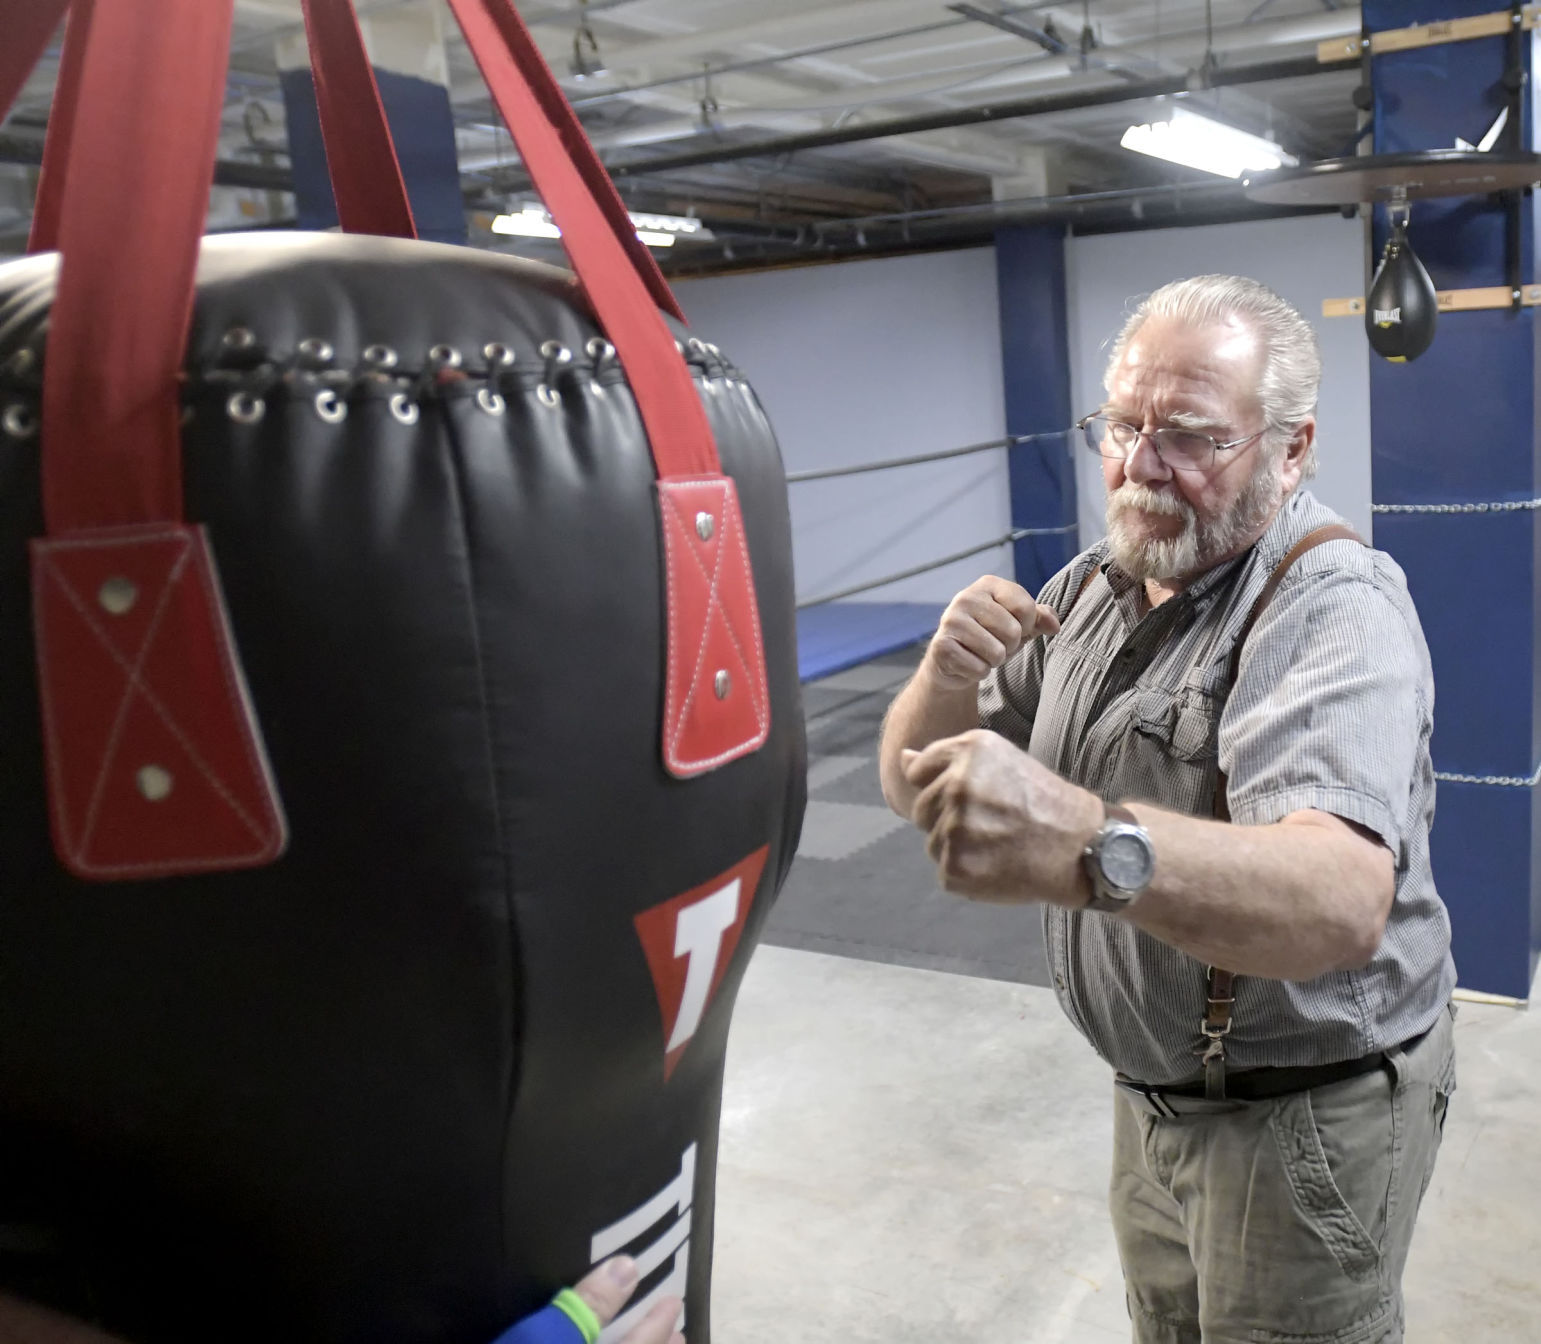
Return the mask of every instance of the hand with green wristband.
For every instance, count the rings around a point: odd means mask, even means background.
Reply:
[[[627,1256],[617,1256],[601,1264],[573,1288],[561,1290],[547,1307],[522,1321],[497,1338],[492,1344],[596,1344],[604,1327],[617,1318],[638,1284],[637,1264]],[[685,1344],[685,1337],[675,1329],[682,1305],[677,1298],[667,1297],[655,1302],[636,1325],[617,1344]]]

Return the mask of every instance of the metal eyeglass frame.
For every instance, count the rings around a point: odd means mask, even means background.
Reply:
[[[1173,471],[1206,471],[1214,462],[1218,452],[1244,447],[1267,433],[1267,427],[1246,436],[1227,442],[1222,442],[1201,431],[1164,426],[1152,431],[1147,431],[1096,412],[1083,417],[1075,425],[1090,449],[1100,456],[1115,460],[1127,460],[1133,448],[1119,453],[1105,453],[1099,444],[1092,442],[1089,426],[1096,420],[1107,426],[1118,425],[1128,429],[1137,439],[1148,438],[1161,461]],[[1204,463],[1178,465],[1168,459],[1161,449],[1161,435],[1169,433],[1181,434],[1207,439],[1211,445],[1211,451]],[[1107,442],[1110,436],[1104,433],[1103,442]]]

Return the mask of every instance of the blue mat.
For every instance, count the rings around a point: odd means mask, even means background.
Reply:
[[[944,610],[944,604],[844,602],[812,607],[799,612],[797,618],[800,679],[805,682],[821,678],[909,646],[933,634]]]

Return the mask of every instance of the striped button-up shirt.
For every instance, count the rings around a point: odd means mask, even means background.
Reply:
[[[1057,637],[1032,641],[980,684],[981,726],[1001,733],[1063,776],[1109,800],[1143,800],[1190,815],[1211,815],[1218,771],[1225,772],[1233,824],[1267,825],[1306,808],[1328,812],[1376,833],[1396,858],[1396,893],[1381,945],[1366,969],[1330,973],[1305,983],[1239,976],[1227,1055],[1232,1068],[1324,1064],[1377,1052],[1425,1032],[1448,1001],[1455,982],[1447,913],[1433,886],[1429,849],[1435,790],[1430,750],[1434,690],[1428,651],[1401,570],[1388,556],[1348,540],[1323,543],[1296,563],[1248,638],[1235,686],[1227,688],[1231,653],[1242,624],[1271,573],[1299,538],[1340,519],[1303,490],[1288,500],[1265,535],[1248,553],[1205,574],[1178,596],[1144,613],[1140,585],[1109,560],[1105,542],[1082,554],[1046,585],[1039,600],[1069,615]],[[1061,1007],[1104,1059],[1125,1075],[1156,1085],[1198,1076],[1206,965],[1116,915],[1045,907],[1047,953]],[[1075,596],[1095,566],[1103,571],[1077,600]]]

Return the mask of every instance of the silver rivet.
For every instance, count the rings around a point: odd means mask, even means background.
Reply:
[[[507,345],[500,342],[487,343],[483,348],[483,355],[489,366],[500,367],[506,367],[515,363],[515,352]]]
[[[687,344],[690,351],[699,354],[705,354],[708,348],[704,342],[695,336],[688,338]]]
[[[477,402],[481,409],[486,413],[493,416],[499,416],[505,413],[506,405],[504,398],[499,394],[485,387],[480,389],[477,394]]]
[[[334,424],[342,422],[347,417],[347,403],[331,389],[324,389],[317,393],[314,402],[316,413],[325,422]]]
[[[389,408],[391,415],[404,425],[412,425],[417,423],[420,413],[418,405],[409,398],[407,394],[399,392],[391,396],[389,403]]]
[[[559,407],[561,403],[560,395],[548,385],[542,384],[536,388],[537,398],[546,406],[553,409]]]
[[[298,345],[299,353],[312,361],[319,363],[326,363],[332,360],[334,353],[332,345],[324,339],[316,337],[309,337],[300,341]]]
[[[572,351],[560,342],[555,340],[547,340],[540,346],[540,353],[543,359],[564,365],[570,362],[572,358]]]
[[[436,344],[429,349],[429,360],[436,364],[448,368],[459,368],[463,362],[461,352],[454,347],[446,344]]]
[[[585,348],[590,358],[597,366],[610,360],[615,354],[615,347],[604,338],[594,337],[587,342]]]
[[[719,700],[725,700],[729,695],[731,688],[731,679],[729,673],[725,670],[720,670],[715,673],[714,684],[715,694]]]
[[[6,406],[4,412],[0,414],[0,425],[10,437],[18,439],[29,439],[36,433],[38,426],[38,418],[35,412],[22,403],[13,403]]]
[[[101,607],[112,615],[124,615],[135,605],[138,595],[137,586],[126,577],[114,576],[104,582],[98,592],[98,601]]]
[[[235,327],[226,331],[222,338],[222,344],[228,350],[245,350],[251,348],[256,342],[255,334],[249,329],[242,327]]]
[[[703,511],[698,513],[695,520],[696,530],[701,541],[709,541],[714,533],[714,520],[711,514]]]
[[[265,413],[265,402],[259,397],[247,391],[238,391],[227,400],[227,410],[231,419],[243,424],[255,424],[262,420]]]
[[[365,362],[379,368],[387,369],[395,367],[398,361],[398,355],[391,347],[380,344],[374,344],[365,348],[362,353],[362,357]]]
[[[139,791],[146,800],[153,802],[163,801],[172,792],[174,781],[170,772],[158,765],[151,764],[143,767],[136,773],[136,783]]]

